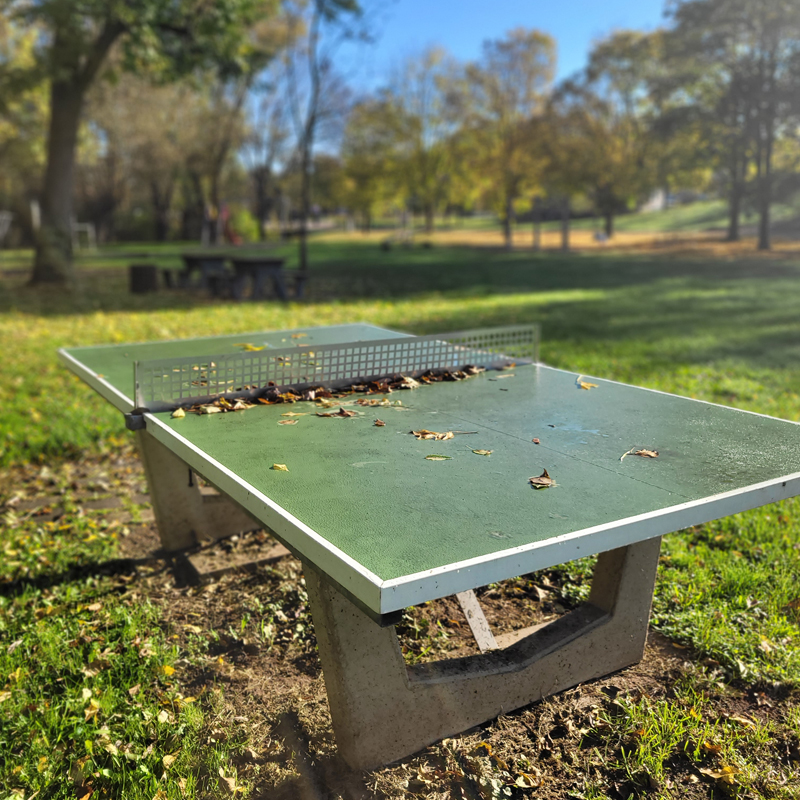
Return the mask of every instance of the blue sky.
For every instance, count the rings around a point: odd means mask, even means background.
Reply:
[[[618,28],[651,30],[663,22],[663,0],[374,0],[375,20],[378,41],[359,54],[350,72],[351,85],[364,90],[381,86],[392,67],[431,44],[441,44],[461,61],[479,58],[483,40],[502,37],[506,31],[519,26],[544,30],[555,38],[558,46],[557,78],[565,77],[582,68],[593,41]]]

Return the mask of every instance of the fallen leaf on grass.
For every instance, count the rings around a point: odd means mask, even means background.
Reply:
[[[128,693],[131,697],[135,697],[139,692],[141,688],[141,684],[137,684],[128,689]]]
[[[220,787],[226,789],[231,795],[237,792],[237,782],[235,777],[231,777],[225,776],[223,768],[219,767],[218,773],[220,777]]]
[[[729,785],[732,785],[736,783],[735,776],[740,772],[736,768],[727,765],[718,770],[699,768],[700,773]]]
[[[419,440],[446,440],[454,438],[454,434],[451,430],[443,433],[436,432],[425,429],[421,429],[417,431],[412,430],[411,433]]]
[[[170,713],[163,708],[159,713],[156,718],[158,722],[164,724],[171,721]]]
[[[177,408],[172,412],[171,417],[174,418],[184,418],[186,415],[185,410],[182,408]]]
[[[94,699],[92,698],[89,703],[85,710],[85,722],[87,722],[98,714],[100,707],[99,703]]]
[[[745,727],[752,728],[756,727],[756,723],[752,720],[748,718],[738,715],[732,715],[728,717],[729,720],[737,722],[745,726]]]
[[[528,478],[530,483],[535,489],[540,489],[549,487],[555,484],[554,480],[549,475],[546,469],[544,469],[542,474],[537,477]]]
[[[291,420],[279,420],[278,423],[280,425],[294,425],[298,424],[298,420],[293,419]]]
[[[175,668],[169,665],[163,665],[162,670],[164,675],[166,676],[170,676],[174,674],[175,672]]]
[[[433,455],[424,456],[426,460],[437,461],[450,460],[453,458],[445,455],[431,454]]]
[[[340,406],[339,411],[335,412],[323,412],[325,413],[316,412],[317,417],[338,417],[342,418],[353,417],[357,416],[356,412],[345,409]]]
[[[271,468],[272,470],[281,471],[289,471],[287,466],[284,464],[280,464],[274,463]]]
[[[165,769],[167,769],[174,763],[177,758],[177,753],[171,754],[165,755],[162,759],[162,763]]]
[[[582,380],[583,375],[579,375],[577,379],[576,378],[576,383],[578,387],[585,390],[589,390],[593,388],[598,388],[599,385]]]
[[[718,744],[704,740],[701,745],[703,750],[707,752],[717,754],[722,751],[722,746]]]
[[[478,455],[487,456],[493,453],[493,450],[477,449],[473,449],[472,452]]]
[[[9,699],[10,699],[12,695],[10,691],[0,691],[0,703],[4,702]]]
[[[198,634],[202,633],[202,629],[198,626],[191,624],[184,625],[184,630],[189,633]]]
[[[373,424],[377,427],[384,427],[386,423],[382,420],[378,419],[376,419]]]

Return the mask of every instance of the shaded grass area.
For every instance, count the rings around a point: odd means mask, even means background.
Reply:
[[[285,709],[296,711],[314,758],[335,758],[308,614],[295,566],[256,575],[245,592],[238,578],[214,609],[176,629],[169,621],[182,600],[190,607],[197,596],[177,588],[154,591],[131,564],[116,561],[121,527],[84,512],[69,466],[78,459],[101,458],[114,474],[116,457],[130,446],[119,416],[56,362],[56,347],[361,321],[422,333],[523,322],[543,324],[542,359],[553,365],[800,420],[800,264],[751,260],[680,262],[660,257],[584,256],[560,257],[437,248],[389,252],[383,266],[396,277],[375,296],[287,305],[222,303],[182,294],[130,297],[122,279],[89,281],[76,296],[27,289],[7,280],[0,295],[0,338],[6,357],[0,386],[0,459],[3,466],[0,593],[0,784],[9,796],[81,797],[81,787],[124,797],[230,796],[246,746],[256,750],[264,764],[247,772],[255,796],[288,796],[304,787],[301,765],[286,752]],[[563,797],[625,798],[647,792],[656,797],[797,797],[800,754],[798,611],[800,607],[800,504],[789,501],[665,538],[652,618],[655,626],[683,647],[645,688],[612,677],[605,695],[597,687],[519,712],[363,780],[364,796]],[[569,608],[587,596],[590,559],[483,591],[501,618],[512,596],[523,610]],[[300,688],[264,695],[275,704],[263,728],[231,723],[246,703],[226,663],[249,642],[261,650],[253,666]],[[440,657],[460,648],[465,640],[448,610],[432,604],[408,613],[400,630],[409,661]],[[38,492],[57,496],[64,513],[52,522],[17,510],[14,497],[26,474]],[[376,247],[319,243],[316,259],[369,271]],[[331,796],[351,796],[334,781]],[[281,603],[256,591],[266,585]]]

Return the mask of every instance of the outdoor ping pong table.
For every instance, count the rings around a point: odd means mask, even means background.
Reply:
[[[163,547],[169,551],[263,525],[302,559],[339,752],[353,767],[370,768],[404,757],[433,742],[558,691],[635,663],[643,656],[661,535],[800,494],[800,425],[790,422],[548,367],[533,359],[512,358],[523,327],[485,337],[412,337],[363,323],[167,342],[75,348],[59,352],[66,365],[124,413],[137,433]],[[240,389],[255,376],[311,386],[319,377],[343,377],[330,363],[348,363],[351,376],[366,377],[377,364],[401,365],[395,372],[412,372],[407,353],[446,342],[449,360],[463,358],[518,364],[512,369],[490,370],[462,381],[445,381],[386,396],[391,406],[352,406],[353,418],[318,417],[312,403],[259,405],[245,411],[173,418],[169,410],[190,396],[225,387]],[[470,589],[599,552],[589,601],[559,619],[494,641]],[[483,652],[471,657],[406,667],[393,625],[403,608],[458,593]],[[410,431],[467,431],[447,440],[419,440]],[[202,497],[192,474],[197,473],[224,493],[216,498]],[[546,468],[556,485],[536,491],[528,481]],[[639,448],[658,451],[657,459],[624,454]],[[448,460],[426,460],[427,455],[446,455]],[[264,349],[243,352],[243,343]],[[282,417],[289,410],[306,416]]]

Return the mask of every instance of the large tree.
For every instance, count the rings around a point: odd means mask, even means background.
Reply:
[[[729,239],[739,238],[738,220],[750,164],[756,171],[756,193],[759,216],[758,248],[770,248],[770,209],[773,192],[773,159],[777,137],[800,110],[800,0],[682,0],[670,8],[673,22],[669,40],[672,58],[684,79],[676,84],[676,92],[689,104],[704,110],[721,146],[723,162],[727,165],[730,202]]]
[[[517,201],[528,196],[538,186],[545,161],[538,149],[534,132],[536,125],[535,118],[542,112],[555,67],[555,43],[550,36],[539,31],[519,28],[509,32],[504,39],[486,41],[483,46],[483,59],[467,66],[465,108],[466,124],[464,134],[471,143],[473,162],[489,200],[499,212],[503,223],[506,246],[512,247],[512,225]]]
[[[409,58],[393,77],[383,97],[392,110],[390,117],[395,123],[395,149],[403,167],[402,171],[408,202],[423,212],[426,232],[432,232],[435,212],[442,208],[449,198],[452,173],[456,167],[453,137],[458,125],[460,104],[457,99],[456,88],[457,65],[442,48],[430,47],[418,56]]]
[[[111,49],[119,42],[124,48],[122,64],[127,69],[155,68],[165,77],[187,73],[199,67],[209,68],[220,64],[235,65],[245,56],[248,42],[242,31],[259,11],[263,12],[272,4],[258,0],[216,0],[212,3],[195,0],[126,0],[85,0],[79,4],[71,0],[0,0],[0,12],[20,24],[37,27],[40,32],[35,70],[50,83],[50,112],[45,173],[42,194],[42,225],[39,233],[32,282],[64,283],[72,279],[72,268],[70,235],[76,143],[87,91],[98,77]]]
[[[350,101],[350,92],[334,63],[334,55],[343,42],[366,37],[367,33],[362,23],[362,8],[358,0],[284,0],[284,11],[290,44],[284,57],[286,72],[288,106],[296,137],[295,163],[300,175],[300,206],[299,269],[304,272],[308,269],[307,224],[311,208],[311,194],[314,147],[323,139],[343,130]]]
[[[397,118],[397,109],[385,98],[367,98],[355,104],[351,111],[344,133],[341,152],[344,164],[345,190],[346,205],[359,216],[364,230],[369,230],[376,213],[393,200],[399,200],[401,196],[401,187],[405,183],[403,171],[397,151],[397,135],[400,124]]]

